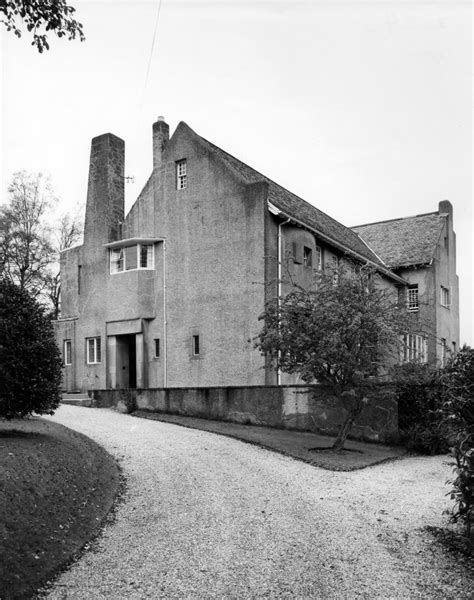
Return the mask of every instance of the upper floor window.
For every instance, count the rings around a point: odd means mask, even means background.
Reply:
[[[72,363],[72,341],[69,339],[65,339],[63,345],[63,357],[64,365],[69,367]]]
[[[450,290],[451,289],[441,286],[440,295],[440,301],[441,305],[445,307],[449,307],[451,305]]]
[[[194,356],[198,356],[200,353],[200,339],[199,335],[193,335],[192,338],[192,352]]]
[[[402,362],[411,362],[428,363],[427,341],[425,337],[415,334],[407,334],[404,338],[404,346],[402,356]]]
[[[312,265],[312,249],[305,246],[303,249],[303,265],[307,267],[311,267]]]
[[[101,362],[101,337],[94,337],[92,338],[86,338],[86,356],[87,364],[97,364]]]
[[[336,285],[339,283],[339,258],[333,254],[332,259],[332,268],[333,274],[332,276],[333,280],[333,284]]]
[[[176,162],[176,174],[177,190],[185,189],[187,186],[187,163],[185,158],[181,160]]]
[[[160,356],[160,340],[159,338],[155,338],[154,342],[155,346],[155,352],[154,356],[155,358],[159,358]]]
[[[322,251],[321,247],[317,246],[316,247],[316,267],[318,270],[322,270]]]
[[[418,284],[408,285],[407,292],[407,309],[410,311],[419,311],[419,295]]]
[[[154,261],[153,244],[136,244],[119,248],[114,248],[110,249],[110,273],[114,274],[125,271],[140,269],[154,269]]]
[[[440,344],[441,342],[441,366],[445,366],[447,358],[447,347],[446,340],[445,338],[441,338]]]

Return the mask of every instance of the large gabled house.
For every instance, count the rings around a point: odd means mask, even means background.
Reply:
[[[64,353],[64,386],[67,391],[113,388],[158,388],[268,385],[292,382],[269,367],[250,341],[262,326],[258,319],[267,300],[287,291],[283,270],[289,265],[294,279],[304,286],[312,285],[315,269],[337,269],[345,261],[369,265],[379,271],[383,283],[397,295],[411,279],[403,269],[394,270],[366,239],[195,133],[189,126],[181,121],[171,138],[163,117],[153,124],[153,172],[128,214],[124,214],[124,141],[110,133],[92,139],[83,245],[61,253],[62,311],[55,333]]]
[[[419,320],[421,334],[410,335],[405,348],[404,360],[418,360],[439,366],[444,365],[449,355],[455,353],[459,347],[459,286],[456,271],[456,238],[453,228],[453,208],[449,200],[440,201],[438,211],[425,214],[362,225],[353,228],[393,272],[403,278],[407,283],[407,307]]]

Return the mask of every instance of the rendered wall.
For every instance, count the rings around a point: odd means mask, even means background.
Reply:
[[[331,392],[330,388],[323,386],[258,386],[254,387],[224,387],[127,390],[96,390],[93,396],[93,407],[114,407],[124,412],[131,412],[137,409],[199,417],[218,420],[296,430],[318,432],[330,435],[335,435],[344,418],[344,411],[339,401]],[[350,435],[355,439],[391,443],[397,440],[398,432],[398,407],[391,386],[381,384],[373,394],[372,401],[359,416]]]

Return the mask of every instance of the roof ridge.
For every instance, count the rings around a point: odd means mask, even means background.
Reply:
[[[225,150],[224,150],[215,144],[204,138],[201,138],[206,142],[215,148],[231,157],[233,159],[241,163],[265,180],[271,183],[299,200],[303,202],[312,209],[317,211],[346,229],[351,230],[352,228],[339,222],[333,217],[323,211],[300,196],[258,171],[253,167],[249,165],[240,159],[234,156]],[[373,251],[369,246],[369,248],[373,253]]]
[[[433,211],[435,212],[423,213],[414,215],[410,215],[405,217],[401,217],[373,222],[350,226],[351,229],[355,229],[359,227],[363,227],[371,225],[376,225],[393,222],[400,221],[417,218],[426,216],[435,215],[440,216],[439,211]]]

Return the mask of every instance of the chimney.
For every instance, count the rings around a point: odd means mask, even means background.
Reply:
[[[156,121],[153,125],[153,170],[155,170],[161,166],[162,162],[162,157],[164,149],[166,145],[169,140],[169,125],[165,121],[163,116],[159,116]]]
[[[442,215],[447,215],[450,220],[452,220],[453,212],[453,207],[450,201],[448,200],[444,200],[439,202],[439,214]]]
[[[120,239],[120,225],[124,219],[124,176],[125,144],[123,140],[113,134],[107,133],[92,139],[91,148],[84,234],[84,245],[99,252],[103,252],[103,244]]]

